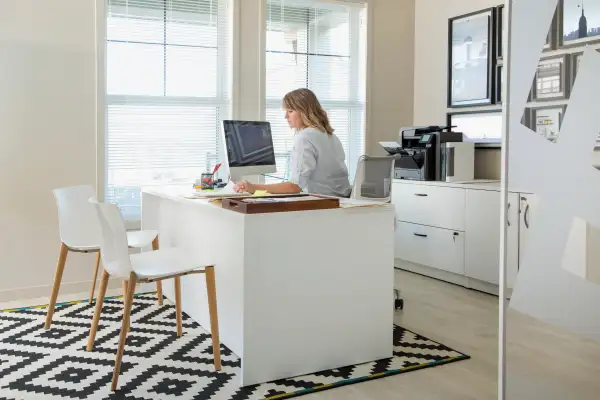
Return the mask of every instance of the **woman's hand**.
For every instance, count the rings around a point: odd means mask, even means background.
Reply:
[[[237,193],[241,193],[246,192],[253,194],[254,193],[256,189],[254,185],[248,182],[248,181],[243,180],[238,182],[234,185],[234,189]]]

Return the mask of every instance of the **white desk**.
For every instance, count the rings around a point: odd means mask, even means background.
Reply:
[[[206,251],[214,257],[221,342],[241,358],[240,385],[245,386],[385,358],[392,357],[394,234],[394,214],[392,205],[297,212],[246,215],[223,209],[204,200],[184,199],[180,189],[145,189],[142,195],[142,229],[158,229],[161,248],[175,246],[187,249],[199,255]],[[209,332],[210,327],[204,279],[202,275],[182,277],[182,309]],[[173,300],[173,284],[172,280],[163,282],[164,295]]]

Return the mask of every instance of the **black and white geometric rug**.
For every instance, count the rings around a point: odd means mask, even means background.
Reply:
[[[117,393],[109,392],[121,323],[122,301],[120,297],[106,298],[93,352],[86,352],[85,347],[94,310],[86,301],[57,304],[51,329],[43,330],[46,306],[0,311],[0,400],[7,399],[184,399],[209,400],[283,399],[448,363],[468,359],[468,356],[398,326],[394,326],[394,341],[395,349],[393,358],[321,372],[305,376],[241,388],[237,386],[236,376],[240,367],[240,359],[225,347],[221,347],[222,371],[214,372],[210,334],[184,314],[184,335],[178,339],[176,334],[174,305],[168,304],[158,307],[155,294],[136,295],[132,310],[132,327],[127,339]]]

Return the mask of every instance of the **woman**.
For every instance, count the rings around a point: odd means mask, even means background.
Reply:
[[[265,190],[272,194],[292,194],[304,191],[310,193],[341,197],[349,197],[351,191],[345,159],[345,154],[339,138],[334,134],[326,113],[322,108],[315,94],[308,89],[297,89],[285,95],[283,102],[285,117],[289,125],[295,132],[291,157],[291,175],[289,181],[273,184],[252,184],[246,181],[237,182],[234,187],[234,191],[253,193],[257,190]]]

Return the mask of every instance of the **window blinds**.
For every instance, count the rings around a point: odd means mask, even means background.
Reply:
[[[348,2],[341,0],[268,0],[266,14],[266,119],[271,122],[277,162],[277,177],[286,179],[293,135],[284,118],[282,99],[286,93],[297,88],[306,87],[314,91],[328,114],[331,124],[344,147],[350,174],[352,179],[359,158],[364,152],[365,121],[366,41],[366,9],[364,4]]]
[[[229,117],[228,49],[229,41],[228,0],[106,0],[107,20],[106,63],[106,177],[105,200],[119,205],[124,217],[129,220],[140,220],[140,188],[146,186],[190,182],[206,170],[212,169],[217,162],[220,145],[220,125],[222,120]]]

